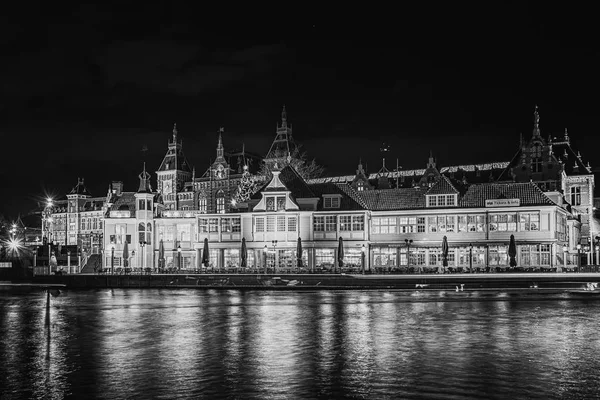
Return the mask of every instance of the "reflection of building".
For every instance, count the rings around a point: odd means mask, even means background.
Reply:
[[[194,169],[189,168],[174,129],[172,142],[158,172],[158,191],[151,192],[148,178],[140,178],[140,192],[117,191],[107,205],[104,247],[115,245],[114,265],[119,266],[124,242],[129,242],[129,252],[145,251],[143,265],[155,269],[160,258],[164,259],[166,268],[196,269],[200,267],[204,238],[209,242],[209,266],[221,269],[239,266],[241,239],[245,238],[248,250],[248,266],[262,269],[266,266],[280,272],[295,268],[298,256],[296,252],[298,238],[302,239],[304,265],[309,269],[328,270],[338,265],[337,252],[339,237],[343,238],[345,268],[356,271],[361,266],[361,248],[366,248],[366,267],[373,269],[395,269],[401,267],[434,267],[441,264],[441,243],[445,235],[450,245],[449,265],[455,268],[470,266],[480,268],[508,266],[508,247],[510,236],[514,235],[517,246],[517,264],[524,267],[551,268],[564,264],[563,245],[569,246],[568,263],[576,262],[576,245],[598,232],[591,217],[594,176],[579,154],[573,151],[566,133],[559,138],[543,139],[540,134],[539,113],[535,110],[533,135],[528,141],[522,140],[519,151],[509,162],[443,167],[439,168],[431,155],[425,169],[389,172],[384,166],[378,173],[368,174],[360,163],[355,175],[304,180],[291,166],[278,165],[293,144],[285,113],[267,157],[274,174],[266,181],[255,179],[260,189],[240,204],[231,202],[245,175],[250,158],[243,152],[235,159],[224,152],[221,129],[218,137],[217,156],[203,176],[196,179]],[[105,253],[104,266],[110,266],[110,254]],[[140,237],[147,237],[144,250]],[[251,176],[259,168],[255,162]],[[409,249],[405,240],[411,240]]]

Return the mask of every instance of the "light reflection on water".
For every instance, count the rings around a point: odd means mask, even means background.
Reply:
[[[69,291],[53,299],[47,312],[44,292],[21,295],[0,294],[0,398],[26,398],[190,398],[396,398],[592,398],[600,396],[600,385],[596,378],[600,363],[600,344],[596,322],[600,302],[558,299],[524,299],[451,301],[437,295],[415,297],[403,292],[279,292],[172,290],[127,290]]]

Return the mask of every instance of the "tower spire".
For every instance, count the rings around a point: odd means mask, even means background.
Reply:
[[[172,134],[173,132],[173,143],[176,144],[177,142],[177,135],[178,131],[177,130],[176,123],[174,123],[173,129]]]
[[[534,122],[533,135],[534,137],[539,136],[540,136],[539,119],[539,116],[538,107],[536,104],[534,112]]]
[[[143,166],[143,170],[141,174],[140,172],[139,179],[140,181],[139,186],[138,193],[147,193],[151,192],[150,181],[150,175],[146,170],[146,164],[144,161]]]
[[[282,124],[282,128],[286,128],[287,126],[287,115],[285,107],[285,105],[283,105],[282,113],[281,114]]]
[[[217,151],[217,157],[218,159],[223,158],[224,154],[223,146],[222,141],[222,135],[224,131],[224,127],[220,127],[219,130],[218,140]]]

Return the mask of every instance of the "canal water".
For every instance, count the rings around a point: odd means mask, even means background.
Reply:
[[[43,291],[19,295],[0,292],[0,399],[84,398],[111,399],[267,399],[352,398],[376,399],[395,398],[561,398],[600,398],[600,347],[599,332],[600,299],[571,299],[565,295],[498,297],[463,297],[435,293],[412,293],[388,291],[318,291],[313,292],[111,289],[92,291],[67,291],[52,299],[48,309]]]

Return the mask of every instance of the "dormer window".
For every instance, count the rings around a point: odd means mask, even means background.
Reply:
[[[456,200],[456,195],[452,194],[447,195],[443,194],[441,195],[427,195],[427,207],[451,207],[456,206],[457,201]]]
[[[339,209],[340,207],[340,197],[342,196],[336,195],[332,196],[323,196],[324,203],[324,208],[329,209]]]
[[[357,185],[357,190],[360,191],[364,191],[364,182],[360,181],[359,181]]]
[[[266,211],[275,211],[275,198],[273,197],[267,197],[266,200]]]

